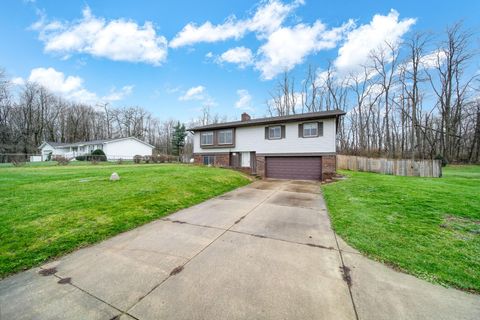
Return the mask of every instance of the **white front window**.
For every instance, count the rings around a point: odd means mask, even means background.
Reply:
[[[213,145],[213,132],[204,132],[202,133],[201,134],[201,145]]]
[[[232,130],[220,130],[222,131],[218,131],[218,144],[232,144],[233,142],[233,134]]]
[[[314,123],[304,123],[303,126],[303,137],[317,137],[318,135],[318,123],[316,122]]]
[[[268,129],[269,135],[269,139],[280,139],[281,137],[281,126],[272,126],[274,127],[269,127],[269,131]]]

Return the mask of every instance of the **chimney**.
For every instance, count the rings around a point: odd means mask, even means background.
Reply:
[[[241,121],[249,121],[251,118],[249,114],[245,112],[243,113],[242,113],[241,117]]]

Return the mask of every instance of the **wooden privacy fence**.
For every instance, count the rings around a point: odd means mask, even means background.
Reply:
[[[337,169],[343,169],[355,171],[360,171],[373,172],[390,175],[409,176],[432,177],[442,177],[442,171],[441,160],[420,160],[416,161],[404,159],[371,158],[354,156],[337,155]]]

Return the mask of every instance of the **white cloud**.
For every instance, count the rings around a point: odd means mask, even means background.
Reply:
[[[411,18],[399,20],[399,13],[392,9],[389,14],[385,16],[378,14],[374,16],[369,24],[363,25],[349,32],[345,43],[339,48],[338,55],[334,63],[335,67],[341,74],[345,74],[358,71],[367,61],[372,51],[379,49],[385,49],[386,43],[396,44],[400,41],[402,37],[417,20]]]
[[[71,22],[63,22],[55,21],[47,23],[44,16],[36,23],[32,25],[32,29],[39,31],[39,39],[45,43],[45,52],[54,52],[62,54],[67,58],[74,53],[84,53],[117,61],[142,62],[159,66],[167,58],[167,41],[165,37],[158,35],[152,23],[147,21],[142,27],[133,21],[121,19],[107,21],[103,18],[98,18],[92,15],[90,8],[86,7],[83,11],[82,19]]]
[[[447,57],[445,52],[440,50],[435,50],[437,51],[432,52],[421,57],[419,61],[422,66],[426,69],[429,69],[438,67],[442,65],[445,61]]]
[[[271,79],[282,72],[291,70],[294,66],[303,62],[306,56],[319,51],[334,48],[344,35],[354,24],[352,20],[337,28],[327,29],[325,25],[317,20],[313,25],[299,24],[293,27],[283,27],[270,34],[266,43],[260,47],[258,54],[262,55],[260,59],[256,64],[256,68],[261,71],[263,79]]]
[[[10,81],[13,85],[17,85],[20,86],[25,84],[25,80],[23,78],[19,77],[14,77],[16,78],[12,78]]]
[[[246,110],[253,110],[252,103],[252,97],[248,91],[244,89],[241,89],[237,90],[238,99],[235,104],[235,107],[239,109]]]
[[[303,0],[295,1],[290,4],[285,4],[277,0],[271,0],[261,4],[250,19],[239,20],[234,16],[227,18],[225,22],[221,24],[215,25],[208,21],[199,26],[194,23],[188,23],[170,42],[170,47],[176,48],[188,45],[191,45],[202,42],[212,42],[223,41],[229,39],[240,39],[248,32],[256,32],[259,38],[264,37],[279,28],[289,14],[297,7],[303,3]]]
[[[187,90],[184,95],[180,96],[179,99],[179,100],[183,101],[194,100],[202,100],[206,98],[205,93],[205,87],[200,85],[199,86],[193,87]]]
[[[132,85],[126,85],[128,86],[123,86],[120,90],[116,90],[116,88],[111,89],[109,94],[103,97],[102,100],[113,102],[114,101],[119,101],[124,99],[124,98],[132,93],[134,86]]]
[[[251,50],[242,46],[243,47],[236,47],[228,50],[221,54],[219,58],[218,59],[219,62],[226,62],[231,63],[238,64],[240,68],[244,68],[248,65],[252,64],[253,60],[253,55]]]
[[[119,91],[114,88],[111,89],[108,95],[100,97],[95,93],[88,90],[83,86],[83,79],[77,76],[67,76],[62,72],[58,71],[53,68],[36,68],[31,70],[30,74],[27,80],[19,77],[12,79],[13,84],[22,85],[26,83],[26,81],[39,84],[53,93],[61,96],[64,98],[78,102],[90,103],[119,101],[132,93],[133,89],[132,85],[123,86]]]

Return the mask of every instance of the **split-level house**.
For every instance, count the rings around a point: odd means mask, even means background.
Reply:
[[[287,179],[323,180],[332,177],[336,169],[336,137],[339,119],[346,113],[341,110],[326,111],[265,118],[252,119],[247,113],[243,113],[240,121],[212,124],[188,129],[194,133],[194,163],[201,164],[236,168],[261,177]]]

